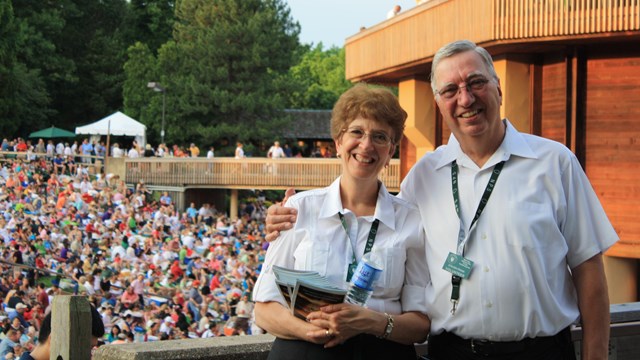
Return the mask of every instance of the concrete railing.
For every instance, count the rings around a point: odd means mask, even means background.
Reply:
[[[93,355],[94,360],[170,360],[212,360],[233,359],[259,360],[266,359],[271,347],[274,337],[270,335],[220,337],[204,339],[175,340],[101,346]],[[637,359],[640,349],[640,302],[611,305],[611,335],[609,359],[624,360]],[[90,331],[78,332],[80,323],[76,320],[80,318],[86,319],[87,313],[84,307],[78,305],[83,298],[62,300],[57,297],[54,301],[54,311],[60,311],[67,315],[62,316],[64,323],[54,323],[53,331],[60,329],[67,329],[69,336],[62,336],[58,335],[52,338],[52,349],[58,349],[57,354],[68,354],[69,348],[76,347],[80,344],[87,344]],[[574,327],[571,332],[577,351],[578,359],[580,359],[580,342],[583,333],[579,327]],[[426,351],[426,345],[416,345],[417,353],[423,355]],[[61,359],[66,360],[83,359],[80,357],[68,357],[62,356]]]

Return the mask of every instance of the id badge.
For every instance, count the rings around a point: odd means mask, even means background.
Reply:
[[[474,262],[460,255],[450,252],[442,268],[447,271],[464,279],[468,279],[472,270]]]
[[[357,267],[357,263],[354,262],[350,264],[349,263],[347,277],[346,279],[346,282],[350,282],[353,275]]]

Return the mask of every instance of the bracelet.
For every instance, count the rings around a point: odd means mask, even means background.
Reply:
[[[382,335],[378,336],[379,339],[387,339],[390,335],[393,329],[394,325],[394,321],[393,317],[389,314],[388,313],[384,313],[384,314],[387,318],[387,323],[384,331]]]

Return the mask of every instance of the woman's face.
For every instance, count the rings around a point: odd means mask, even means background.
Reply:
[[[382,168],[388,164],[395,150],[395,145],[390,141],[386,142],[385,139],[392,140],[394,135],[390,126],[376,121],[359,117],[349,123],[337,140],[335,140],[337,154],[341,159],[343,166],[343,176],[350,177],[356,179],[376,179]]]

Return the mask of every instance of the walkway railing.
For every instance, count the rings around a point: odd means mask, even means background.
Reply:
[[[494,32],[495,39],[507,39],[537,37],[585,34],[634,30],[640,29],[640,0],[498,0],[494,0],[495,17]]]
[[[386,73],[407,69],[408,73],[416,74],[416,69],[428,69],[433,56],[440,47],[454,40],[467,39],[480,44],[493,43],[524,43],[534,39],[565,41],[568,36],[579,36],[583,38],[596,38],[625,35],[640,30],[640,0],[430,0],[424,4],[402,12],[397,16],[354,34],[346,40],[345,47],[347,61],[345,69],[347,80],[367,79],[374,75],[384,78]]]
[[[134,184],[141,180],[150,185],[161,186],[179,186],[191,188],[263,189],[285,189],[291,187],[298,189],[310,189],[327,186],[342,173],[342,162],[338,159],[296,158],[275,159],[263,158],[247,158],[243,159],[225,158],[206,159],[202,158],[143,158],[131,159],[124,159],[126,183]],[[380,177],[390,192],[398,192],[400,184],[400,160],[394,159],[387,168],[382,171]],[[109,159],[110,163],[123,159]]]

